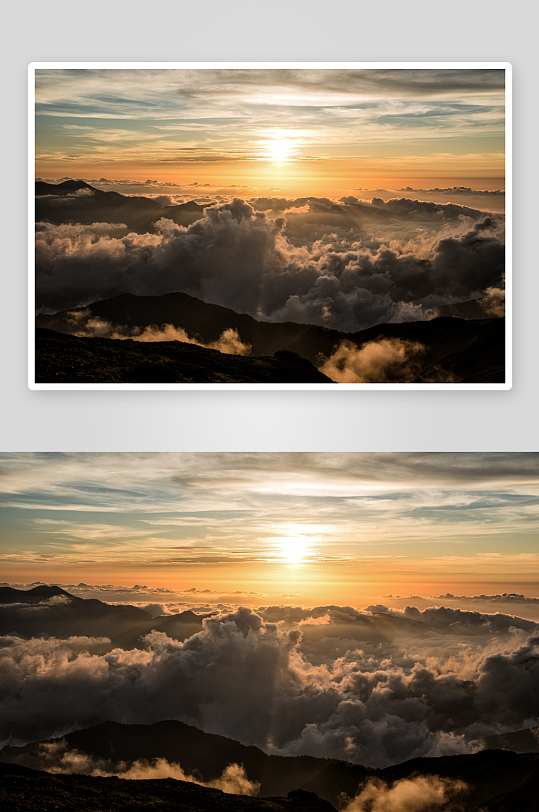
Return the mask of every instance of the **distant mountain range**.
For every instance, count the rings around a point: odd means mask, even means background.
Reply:
[[[72,636],[109,637],[113,645],[128,649],[142,645],[139,638],[153,630],[163,631],[176,640],[183,640],[201,630],[203,618],[207,616],[189,611],[153,618],[145,610],[129,605],[110,605],[96,599],[85,599],[74,596],[59,587],[42,585],[29,590],[19,590],[9,587],[0,587],[0,636],[13,633],[25,637],[37,637],[50,636],[62,638]],[[28,610],[39,604],[44,608],[38,612]]]
[[[141,637],[153,630],[165,632],[170,638],[183,640],[202,629],[203,619],[215,613],[195,613],[189,610],[174,614],[152,617],[143,609],[126,604],[117,605],[105,603],[97,599],[77,597],[57,586],[40,585],[29,590],[20,590],[10,587],[0,587],[0,634],[15,634],[26,638],[48,636],[63,638],[73,635],[104,637],[110,637],[112,645],[128,649],[142,646]],[[437,627],[425,622],[381,612],[361,615],[355,621],[353,628],[349,627],[346,632],[356,640],[374,643],[388,642],[401,638],[424,639],[434,634],[451,636],[464,633],[450,626]],[[476,630],[472,625],[465,633],[471,636],[476,635]],[[309,636],[309,629],[304,627],[304,636]],[[28,611],[35,607],[39,607],[39,611]]]
[[[202,217],[204,207],[193,201],[172,206],[163,206],[157,200],[140,196],[127,196],[113,191],[107,192],[98,189],[82,181],[68,180],[58,184],[50,184],[40,180],[35,183],[35,222],[46,220],[56,224],[74,221],[86,225],[98,222],[124,223],[129,230],[139,233],[147,233],[156,221],[164,217],[179,225],[188,226]]]
[[[318,367],[322,358],[329,358],[341,341],[347,340],[360,349],[370,342],[392,339],[419,342],[425,349],[417,382],[439,381],[441,371],[455,382],[499,383],[505,381],[505,320],[501,318],[470,320],[452,317],[441,317],[426,321],[379,325],[354,333],[345,333],[309,324],[260,322],[251,317],[220,306],[207,303],[181,292],[157,296],[139,296],[125,294],[92,304],[88,307],[49,315],[37,315],[36,327],[69,334],[76,330],[84,330],[89,321],[96,318],[109,324],[115,329],[142,330],[148,327],[169,324],[205,344],[216,342],[225,330],[234,329],[243,343],[251,344],[251,357],[272,356],[279,351],[293,352]],[[41,342],[36,373],[43,380],[43,362],[50,359],[50,350]],[[119,353],[133,352],[133,344],[116,340],[113,348]],[[213,373],[217,357],[207,355],[208,373]],[[157,349],[138,349],[149,342],[137,342],[137,351],[157,353]],[[104,374],[108,373],[104,358],[94,361],[103,365]],[[249,359],[238,359],[247,368]],[[313,377],[296,381],[316,381]],[[289,378],[282,378],[283,382],[296,382]],[[73,313],[78,314],[75,329]],[[204,364],[204,356],[199,354],[200,363]],[[51,381],[51,373],[46,371],[47,379]],[[46,335],[38,333],[40,341]]]
[[[181,766],[185,773],[205,783],[217,779],[230,764],[242,764],[250,782],[259,782],[261,799],[287,795],[290,800],[312,803],[307,808],[313,811],[341,807],[344,794],[352,799],[370,780],[375,779],[389,787],[398,781],[429,777],[465,782],[467,788],[455,809],[478,812],[536,812],[539,789],[539,754],[520,754],[498,750],[484,750],[475,754],[415,759],[380,770],[340,761],[304,756],[293,757],[271,756],[254,747],[248,747],[232,740],[206,733],[177,721],[166,721],[151,725],[126,725],[107,723],[69,734],[62,739],[67,748],[95,759],[110,773],[123,761],[123,769],[142,759],[150,762],[159,758]],[[28,772],[28,768],[55,768],[42,742],[19,748],[9,746],[0,751],[0,774],[12,791],[26,782],[36,794],[33,808],[47,809],[40,802],[42,793],[46,795],[55,781],[48,774]],[[150,787],[156,792],[170,793],[173,788],[178,794],[176,809],[203,809],[211,806],[189,806],[190,799],[180,794],[193,791],[192,786],[169,780],[131,782],[132,792],[142,793]],[[73,797],[85,786],[93,798],[92,786],[104,793],[107,784],[119,789],[118,779],[108,779],[68,776],[59,784],[64,798]],[[208,796],[200,786],[199,804],[205,798],[223,809],[272,809],[252,799],[252,805],[243,806],[232,797]]]
[[[123,223],[129,231],[147,233],[159,219],[165,218],[179,225],[188,226],[202,217],[204,208],[213,203],[198,204],[194,201],[165,206],[155,199],[142,196],[127,196],[113,191],[105,192],[81,180],[68,180],[54,185],[43,181],[35,181],[35,222],[47,220],[55,224],[75,222],[87,225],[97,222]],[[329,225],[336,224],[344,228],[357,226],[359,224],[397,222],[403,219],[394,213],[369,205],[349,203],[345,205],[325,203],[324,208],[324,219]],[[292,212],[286,216],[293,221],[308,221],[312,215]],[[295,200],[298,206],[313,201],[316,206],[315,198],[306,197]]]
[[[535,727],[522,730],[489,736],[485,738],[485,744],[490,749],[499,749],[510,750],[517,753],[539,753],[539,727]]]

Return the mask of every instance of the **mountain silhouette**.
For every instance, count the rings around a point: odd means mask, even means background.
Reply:
[[[307,791],[292,791],[287,798],[266,798],[262,799],[225,793],[220,790],[203,787],[197,784],[171,779],[131,780],[73,775],[53,775],[9,764],[0,764],[0,801],[3,812],[21,812],[38,808],[42,812],[72,812],[83,809],[87,812],[171,812],[253,812],[336,812],[335,808],[328,802]]]
[[[342,761],[306,756],[287,757],[267,755],[256,747],[246,746],[227,738],[206,733],[177,721],[166,721],[150,725],[124,725],[111,722],[71,733],[63,738],[65,746],[106,764],[109,772],[114,772],[114,766],[124,761],[124,768],[141,759],[149,761],[159,758],[181,765],[184,772],[206,783],[219,777],[229,764],[242,764],[249,780],[261,783],[259,793],[262,799],[287,795],[290,800],[311,800],[313,812],[320,807],[314,805],[319,798],[337,807],[342,806],[343,794],[352,799],[373,778],[389,787],[404,779],[412,780],[418,777],[435,777],[464,782],[466,789],[458,809],[469,812],[536,812],[537,793],[539,789],[539,754],[519,754],[502,750],[485,750],[472,754],[413,759],[384,769],[373,769]],[[46,749],[38,743],[19,747],[7,747],[0,751],[1,774],[17,776],[16,770],[43,768]],[[78,776],[65,776],[65,786],[79,787],[100,781],[118,782],[118,779],[101,779]],[[49,779],[46,773],[31,774],[36,786],[36,803],[39,798],[39,776],[46,786]],[[172,781],[168,779],[150,783],[160,785],[168,791]],[[48,761],[48,769],[54,769],[53,762]],[[183,789],[183,782],[178,782],[178,791]],[[11,773],[7,764],[16,765]],[[140,792],[147,783],[137,781],[141,786]],[[295,790],[315,795],[303,795]]]
[[[81,180],[67,180],[59,184],[50,184],[43,181],[35,181],[35,222],[46,221],[56,224],[75,222],[87,225],[97,222],[104,222],[124,224],[123,232],[127,230],[143,233],[150,231],[155,222],[164,217],[182,226],[190,225],[202,216],[204,207],[193,201],[171,206],[163,206],[154,199],[141,196],[126,196],[114,191],[104,191],[96,188]],[[82,195],[76,194],[82,191]]]
[[[164,615],[153,618],[145,610],[126,604],[112,605],[93,598],[85,599],[74,596],[56,586],[39,586],[29,590],[19,590],[8,587],[0,588],[0,620],[0,635],[15,633],[25,638],[49,636],[61,638],[80,636],[109,637],[112,645],[129,649],[141,646],[141,637],[154,630],[161,631],[176,640],[183,640],[201,630],[203,618],[208,616],[187,611],[171,615]],[[37,603],[43,606],[42,612],[28,611],[27,607],[34,607]]]
[[[146,342],[100,338],[80,338],[44,329],[36,329],[36,383],[296,383],[334,383],[331,379],[320,372],[311,363],[294,352],[280,350],[271,357],[250,357],[227,354],[180,341]]]
[[[92,319],[104,320],[115,329],[142,330],[147,327],[169,324],[205,344],[216,342],[224,331],[231,328],[237,331],[241,341],[251,345],[251,357],[271,356],[282,349],[296,354],[318,367],[322,359],[329,358],[344,339],[360,349],[369,343],[389,339],[418,342],[425,347],[417,382],[438,382],[441,370],[450,381],[466,383],[502,383],[505,379],[505,318],[473,320],[445,316],[426,321],[383,324],[353,333],[345,333],[310,324],[260,322],[246,314],[240,314],[230,309],[208,303],[183,293],[177,292],[158,296],[140,296],[124,294],[71,311],[36,316],[36,327],[67,334],[74,330],[73,314],[79,314],[76,324],[79,330]],[[44,352],[50,360],[51,348],[41,342],[36,372],[42,381]],[[105,357],[100,356],[93,364],[103,363],[103,383],[111,379]],[[116,341],[116,346],[110,345],[109,350],[124,353],[129,343]],[[206,356],[209,373],[214,370],[217,357]],[[161,382],[167,382],[170,372],[163,370]],[[282,382],[306,382],[289,378],[281,378]],[[56,352],[61,354],[61,345],[57,345]],[[239,362],[247,369],[245,359]],[[155,348],[144,352],[157,353]],[[139,348],[147,342],[137,342]],[[202,365],[204,356],[198,355]],[[259,380],[253,371],[253,380]],[[133,342],[128,351],[133,352]]]

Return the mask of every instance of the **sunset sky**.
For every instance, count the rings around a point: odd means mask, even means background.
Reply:
[[[175,591],[210,590],[215,596],[244,592],[282,602],[337,602],[355,605],[378,595],[498,592],[518,591],[529,596],[537,595],[539,568],[537,537],[539,526],[539,455],[528,454],[3,454],[0,459],[3,580],[12,583],[48,582],[132,585],[143,584]]]
[[[304,70],[297,69],[66,69],[36,69],[36,176],[48,179],[73,178],[148,181],[175,186],[201,185],[211,193],[276,194],[334,196],[377,187],[466,185],[478,190],[504,188],[504,70],[474,69],[346,69]]]

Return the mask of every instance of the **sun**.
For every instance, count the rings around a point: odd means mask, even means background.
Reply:
[[[272,159],[279,162],[286,161],[291,157],[292,151],[292,146],[288,139],[276,139],[268,143],[268,150]]]
[[[296,537],[289,537],[282,540],[284,554],[284,558],[290,563],[297,563],[302,560],[307,551],[307,544],[304,538],[298,536]]]

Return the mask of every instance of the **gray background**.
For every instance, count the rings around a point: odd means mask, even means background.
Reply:
[[[539,289],[537,265],[537,48],[534,3],[526,1],[463,0],[319,2],[308,0],[145,0],[48,0],[20,0],[3,4],[2,86],[3,90],[2,141],[2,235],[3,239],[1,353],[2,386],[0,450],[9,451],[326,450],[449,451],[538,450],[537,304]],[[27,64],[33,61],[98,61],[505,61],[513,64],[514,201],[513,258],[514,303],[512,391],[380,391],[304,392],[30,391],[27,387]]]

